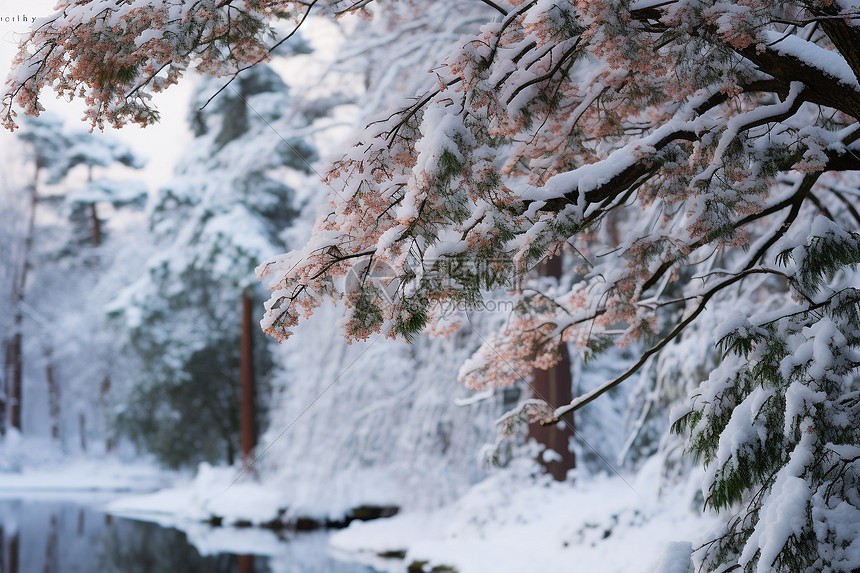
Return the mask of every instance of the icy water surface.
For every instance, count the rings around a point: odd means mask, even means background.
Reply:
[[[99,509],[102,504],[91,500],[85,503],[66,500],[26,499],[0,499],[0,573],[346,573],[373,573],[372,568],[338,561],[326,554],[326,534],[294,535],[284,540],[271,532],[200,527],[192,535],[193,539],[181,531],[151,523],[110,516]],[[228,552],[238,550],[266,555],[238,555]]]

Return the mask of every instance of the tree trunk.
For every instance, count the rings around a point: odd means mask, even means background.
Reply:
[[[253,458],[253,452],[256,445],[255,398],[255,387],[253,357],[253,335],[254,331],[253,308],[252,299],[244,292],[242,298],[242,316],[240,342],[240,381],[241,393],[240,416],[240,441],[243,464],[247,467]]]
[[[86,416],[82,411],[79,415],[79,425],[80,445],[82,452],[87,452],[87,439],[86,420]]]
[[[16,331],[7,343],[6,364],[7,393],[8,409],[9,413],[8,418],[9,427],[21,430],[21,415],[22,373],[23,366],[22,353],[22,336],[20,329],[23,319],[23,315],[16,308],[13,326]]]
[[[92,222],[92,237],[94,247],[99,247],[101,243],[101,223],[97,211],[97,207],[95,203],[90,203],[90,214]]]
[[[45,551],[45,565],[43,571],[45,573],[59,573],[59,524],[56,514],[52,514],[50,518],[49,529]],[[80,513],[84,512],[81,508]]]
[[[46,363],[46,376],[48,387],[49,416],[51,424],[51,435],[53,440],[58,440],[60,433],[60,424],[61,402],[60,389],[55,378],[51,350],[46,347],[44,351],[44,356]]]
[[[5,436],[7,424],[7,413],[10,375],[8,368],[10,364],[11,356],[10,357],[11,346],[11,340],[3,340],[2,344],[4,360],[3,365],[3,375],[0,381],[0,437]],[[3,573],[1,569],[0,573]]]
[[[36,168],[30,188],[30,200],[27,225],[24,241],[24,248],[14,282],[12,295],[14,312],[12,337],[6,343],[5,362],[4,366],[6,386],[6,396],[9,413],[8,420],[9,426],[21,430],[22,426],[22,388],[23,370],[22,341],[23,310],[27,280],[31,264],[30,258],[34,240],[35,220],[38,197],[37,191],[39,167]]]
[[[7,564],[9,573],[19,573],[19,535],[16,531],[10,537],[7,544]]]
[[[108,404],[108,396],[110,392],[111,384],[110,376],[106,375],[102,382],[100,392],[102,409],[106,409]],[[105,453],[109,455],[113,453],[114,447],[114,443],[112,438],[108,436],[105,442]]]
[[[565,481],[568,470],[575,468],[575,456],[570,447],[570,440],[574,434],[574,419],[571,412],[564,421],[557,424],[544,426],[537,423],[529,425],[529,437],[533,438],[547,450],[553,450],[558,456],[545,456],[543,451],[538,459],[545,469],[556,481]],[[532,389],[535,398],[542,399],[554,408],[569,403],[572,399],[571,365],[566,345],[562,344],[560,349],[561,359],[557,365],[547,370],[534,369],[532,376]],[[559,254],[542,262],[539,269],[540,275],[560,278],[562,273],[562,256]]]
[[[101,225],[98,216],[96,203],[90,203],[91,232],[94,247],[99,247],[101,243]],[[91,184],[93,180],[93,165],[88,165],[88,176],[87,181]]]
[[[239,573],[254,573],[254,555],[244,554],[246,555],[238,555],[238,565]]]

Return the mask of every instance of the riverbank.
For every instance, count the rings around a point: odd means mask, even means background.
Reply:
[[[178,473],[164,470],[151,461],[141,460],[128,460],[112,455],[68,455],[52,440],[20,436],[16,431],[10,431],[0,443],[0,497],[45,496],[61,496],[79,493],[130,493],[151,492],[169,486],[182,476]]]
[[[327,573],[376,573],[364,564],[336,560],[328,553],[328,533],[320,532],[286,535],[257,528],[214,527],[203,524],[181,530],[144,521],[120,518],[104,511],[105,494],[79,494],[62,497],[29,496],[22,498],[0,498],[0,571],[7,573],[28,573],[40,571],[55,573],[147,573],[169,571],[188,573],[307,573],[311,571],[323,571]]]
[[[402,571],[405,564],[412,571],[455,571],[459,573],[521,573],[525,571],[598,571],[602,573],[688,573],[691,547],[718,522],[714,514],[701,514],[698,491],[699,475],[693,475],[672,484],[661,478],[659,461],[654,459],[631,480],[620,475],[585,477],[562,483],[526,477],[515,472],[501,472],[481,482],[456,503],[432,512],[413,512],[378,521],[353,524],[332,536],[331,547],[336,556],[350,557],[383,569],[387,561],[379,556],[397,556],[399,562],[385,569],[393,572]]]
[[[370,521],[356,521],[331,534],[330,551],[336,558],[362,563],[387,572],[454,571],[461,573],[521,573],[525,571],[569,570],[572,562],[581,571],[686,573],[691,547],[718,522],[713,514],[701,514],[700,473],[694,472],[672,480],[665,477],[661,458],[654,457],[633,476],[581,475],[560,484],[536,473],[528,460],[497,472],[474,486],[456,502],[434,510],[409,509],[392,517]],[[277,543],[266,550],[261,536],[272,536],[271,529],[294,530],[296,523],[287,519],[289,495],[284,486],[235,478],[235,470],[202,465],[194,480],[156,493],[120,498],[107,507],[111,513],[153,521],[185,531],[196,546],[211,550],[271,552]],[[314,507],[313,500],[303,500],[304,507]],[[318,507],[328,507],[328,500],[320,500]],[[221,529],[210,527],[214,523],[228,526]],[[309,514],[308,520],[321,517]]]

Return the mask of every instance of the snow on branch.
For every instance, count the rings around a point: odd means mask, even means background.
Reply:
[[[470,14],[457,28],[460,40],[435,44],[437,31],[411,0],[400,0],[395,18],[373,2],[319,2],[324,14],[386,15],[389,28],[411,37],[409,46],[440,46],[432,77],[386,83],[404,98],[358,134],[352,147],[328,167],[329,204],[305,247],[264,261],[256,271],[272,291],[261,326],[282,342],[327,299],[344,302],[343,334],[363,340],[375,333],[408,338],[428,330],[450,334],[464,313],[504,291],[515,304],[510,316],[461,370],[461,380],[473,388],[519,383],[532,369],[556,366],[564,344],[586,359],[612,345],[629,346],[635,357],[626,371],[553,412],[530,402],[531,416],[549,420],[568,414],[631,377],[646,362],[701,329],[702,318],[738,311],[745,317],[727,337],[728,347],[675,428],[687,432],[690,448],[712,466],[708,503],[721,510],[751,500],[748,513],[728,525],[726,535],[703,550],[706,570],[725,560],[749,568],[764,555],[763,568],[786,571],[826,569],[808,561],[804,547],[832,543],[844,530],[819,535],[806,517],[833,511],[826,499],[857,485],[856,462],[818,453],[828,444],[854,446],[860,438],[844,421],[857,418],[857,301],[845,287],[858,280],[856,241],[860,155],[860,32],[856,4],[849,2],[546,0],[436,4]],[[114,2],[77,0],[38,23],[20,53],[3,101],[5,124],[13,128],[14,107],[38,113],[38,93],[50,84],[63,95],[83,95],[92,122],[155,121],[149,95],[175,82],[193,58],[205,72],[231,76],[265,56],[272,21],[304,18],[311,3],[279,1]],[[550,293],[536,287],[535,266],[559,252],[571,263]],[[782,504],[797,509],[797,528],[767,531]],[[384,54],[390,62],[409,61],[409,50]]]

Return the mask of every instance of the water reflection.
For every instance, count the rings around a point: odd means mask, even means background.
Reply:
[[[98,504],[84,505],[70,501],[18,499],[0,499],[0,573],[153,573],[172,572],[197,573],[373,573],[365,566],[334,561],[326,552],[326,535],[316,534],[280,541],[268,532],[257,532],[272,536],[275,541],[274,551],[271,541],[266,549],[268,556],[236,555],[221,551],[225,545],[206,541],[206,530],[195,532],[195,543],[190,543],[187,535],[175,529],[161,527],[155,524],[110,516],[98,510]],[[235,539],[252,531],[211,530],[215,538],[231,537]],[[252,544],[242,543],[243,551],[256,551]],[[201,555],[195,544],[206,548],[207,555]]]
[[[114,573],[142,573],[178,571],[192,573],[266,573],[270,571],[261,558],[255,560],[250,557],[250,569],[248,566],[249,558],[242,559],[232,554],[218,554],[211,556],[201,556],[195,548],[187,542],[186,535],[175,529],[161,527],[155,524],[117,518],[111,526],[105,528],[101,544],[102,549],[97,569],[92,570]],[[244,568],[239,567],[242,562]]]
[[[265,558],[224,554],[203,556],[189,543],[184,533],[150,523],[114,518],[91,508],[71,502],[15,499],[0,501],[0,542],[2,546],[1,573],[146,573],[176,571],[192,573],[270,573]]]

